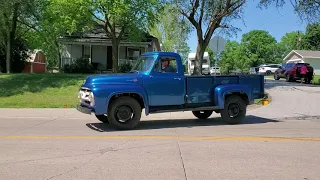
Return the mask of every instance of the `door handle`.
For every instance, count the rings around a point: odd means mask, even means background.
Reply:
[[[174,78],[174,80],[181,80],[181,78]]]

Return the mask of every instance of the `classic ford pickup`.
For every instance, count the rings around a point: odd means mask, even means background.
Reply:
[[[117,129],[133,129],[139,124],[143,108],[146,115],[154,113],[185,111],[192,111],[195,117],[202,119],[206,119],[210,117],[213,112],[220,113],[223,120],[229,124],[238,124],[245,118],[247,106],[254,103],[254,99],[264,98],[264,79],[263,75],[230,75],[226,76],[222,75],[218,76],[185,76],[184,69],[180,55],[176,53],[168,52],[149,52],[141,55],[133,67],[131,71],[121,74],[114,74],[92,75],[87,77],[80,88],[78,97],[80,102],[77,106],[77,110],[86,114],[94,114],[101,121],[105,123],[109,123]]]

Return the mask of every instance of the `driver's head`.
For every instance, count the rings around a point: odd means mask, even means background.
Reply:
[[[163,67],[167,67],[169,64],[169,60],[170,62],[169,58],[165,58],[167,59],[162,60],[162,65]]]

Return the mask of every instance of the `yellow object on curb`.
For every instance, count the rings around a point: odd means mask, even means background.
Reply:
[[[262,100],[262,105],[268,105],[269,103],[269,101],[267,100]]]

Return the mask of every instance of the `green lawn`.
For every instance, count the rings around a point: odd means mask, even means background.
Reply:
[[[320,75],[315,75],[313,80],[313,84],[320,85]]]
[[[0,74],[0,108],[63,108],[65,104],[69,108],[75,107],[78,102],[77,95],[79,87],[83,82],[84,78],[89,75],[57,74],[12,74],[8,75],[4,74]]]

